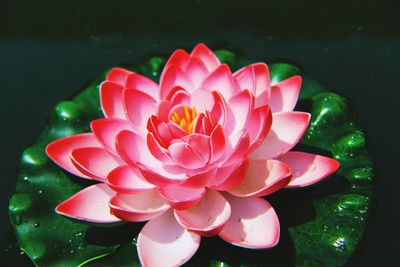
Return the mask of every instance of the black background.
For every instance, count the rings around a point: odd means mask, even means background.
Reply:
[[[365,236],[356,252],[348,262],[348,266],[396,266],[400,249],[400,221],[399,204],[400,184],[399,143],[400,113],[398,108],[400,100],[399,72],[400,68],[400,2],[376,0],[350,1],[291,1],[287,0],[263,1],[228,1],[224,0],[204,1],[127,1],[56,1],[2,0],[0,4],[0,174],[0,217],[2,252],[7,260],[11,260],[10,235],[7,210],[8,199],[14,190],[17,163],[23,148],[36,139],[44,127],[45,121],[55,104],[72,95],[88,80],[95,77],[107,68],[125,62],[138,63],[143,56],[149,53],[160,52],[169,53],[178,47],[191,48],[198,42],[202,41],[215,48],[225,44],[241,49],[247,57],[257,61],[267,61],[278,58],[289,59],[300,64],[311,77],[330,89],[350,98],[357,108],[361,126],[367,131],[370,148],[376,168],[377,182],[373,208]]]

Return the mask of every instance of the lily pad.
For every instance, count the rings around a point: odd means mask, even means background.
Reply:
[[[300,145],[302,150],[313,151],[332,156],[341,162],[341,167],[339,172],[320,184],[307,189],[279,192],[268,197],[278,214],[281,224],[281,241],[277,247],[267,250],[249,250],[232,246],[217,238],[205,238],[198,253],[186,265],[191,266],[263,266],[267,263],[271,266],[335,266],[342,265],[354,251],[365,227],[373,188],[373,168],[367,152],[364,133],[357,125],[352,106],[345,98],[334,93],[324,90],[322,86],[306,77],[304,81],[297,109],[310,112],[312,116],[311,124]],[[54,212],[55,206],[91,183],[68,174],[51,162],[44,153],[45,146],[50,142],[61,137],[89,131],[89,121],[102,116],[99,101],[99,83],[105,78],[104,74],[74,97],[58,104],[54,110],[43,133],[33,145],[25,149],[22,155],[19,168],[16,192],[11,198],[9,204],[10,218],[21,248],[37,266],[140,266],[135,247],[135,238],[143,224],[128,224],[106,228],[96,225],[88,225],[62,217]],[[158,79],[166,59],[158,57],[151,57],[132,69],[156,80]],[[302,72],[298,68],[286,63],[270,63],[271,79],[274,83]],[[218,50],[216,54],[234,69],[239,67],[240,61],[232,51]]]

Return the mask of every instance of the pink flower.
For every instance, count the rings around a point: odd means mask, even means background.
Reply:
[[[248,248],[267,248],[275,246],[279,240],[279,221],[273,208],[263,197],[283,188],[303,187],[316,183],[335,171],[340,166],[334,159],[307,153],[290,151],[298,142],[307,128],[310,118],[309,113],[293,111],[301,87],[301,77],[295,76],[271,86],[267,65],[260,63],[249,65],[232,74],[228,66],[220,63],[215,54],[203,44],[198,44],[190,54],[182,50],[175,51],[166,63],[158,85],[148,78],[121,68],[113,68],[100,88],[101,103],[105,118],[92,121],[91,126],[92,132],[63,138],[49,144],[46,150],[49,157],[62,168],[75,175],[101,182],[86,188],[59,205],[55,210],[60,214],[77,219],[101,223],[109,223],[122,220],[131,222],[148,221],[140,232],[137,243],[139,258],[144,266],[178,266],[189,260],[199,247],[201,236],[219,235],[223,239],[235,245]]]

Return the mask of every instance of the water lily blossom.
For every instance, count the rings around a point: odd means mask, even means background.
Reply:
[[[111,223],[120,221],[135,222],[147,221],[137,238],[137,250],[142,266],[178,266],[189,260],[199,248],[201,238],[217,235],[224,240],[237,246],[248,248],[271,248],[279,242],[280,227],[278,218],[273,208],[264,197],[284,188],[304,187],[316,183],[336,171],[340,165],[336,160],[323,156],[291,150],[301,139],[310,121],[310,114],[293,110],[297,101],[302,81],[300,76],[295,76],[271,86],[267,64],[261,63],[249,65],[233,73],[227,65],[221,63],[212,51],[203,44],[198,44],[190,54],[180,49],[174,52],[165,65],[158,84],[145,76],[120,68],[113,68],[100,87],[101,106],[105,117],[91,122],[91,133],[84,133],[56,140],[47,146],[47,155],[58,165],[74,175],[99,182],[82,190],[56,207],[58,213],[71,218],[99,223]]]

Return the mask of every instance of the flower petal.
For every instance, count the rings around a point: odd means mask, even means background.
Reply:
[[[263,105],[257,108],[253,111],[246,123],[245,127],[249,133],[250,143],[250,151],[254,151],[264,140],[268,134],[272,124],[272,113],[268,106]]]
[[[256,100],[256,107],[267,104],[265,103],[269,97],[271,88],[270,85],[270,77],[268,68],[265,63],[256,63],[247,66],[239,70],[233,75],[243,90],[246,89],[251,90]]]
[[[140,261],[142,265],[146,267],[163,266],[180,266],[189,260],[196,252],[200,244],[200,236],[187,230],[176,222],[172,211],[168,211],[157,218],[147,222],[139,234],[137,241],[137,248]]]
[[[156,190],[150,190],[152,191],[133,193],[135,194],[122,194],[118,193],[109,201],[109,206],[113,214],[117,217],[125,221],[130,221],[134,222],[145,221],[153,219],[159,216],[163,213],[167,211],[170,207],[167,203],[159,194]]]
[[[186,66],[189,59],[189,54],[185,51],[182,49],[178,49],[174,51],[169,58],[164,67],[163,72],[171,65],[182,66]]]
[[[223,154],[224,154],[225,146],[225,136],[222,128],[221,125],[217,125],[213,130],[210,136],[210,148],[211,154],[210,159],[210,163],[212,163],[220,159]]]
[[[240,131],[245,128],[246,123],[249,117],[253,110],[254,105],[254,101],[253,97],[249,91],[245,90],[232,97],[228,102],[227,106],[228,108],[228,114],[226,124],[224,128],[225,134],[229,136],[233,133]]]
[[[240,92],[240,88],[235,79],[233,79],[232,74],[229,68],[226,64],[223,64],[218,67],[211,73],[205,79],[202,83],[200,87],[205,90],[212,91],[217,91],[222,94],[225,100],[230,100],[231,96],[235,95]]]
[[[123,96],[124,86],[115,82],[109,81],[104,81],[100,86],[100,94],[101,106],[105,117],[110,118],[117,118],[124,119],[126,118],[124,109],[123,108]]]
[[[113,67],[107,75],[106,79],[107,81],[111,81],[123,86],[124,86],[129,75],[133,73],[132,72],[126,69],[122,68],[115,67],[114,69]]]
[[[177,184],[173,184],[162,187],[159,192],[174,209],[183,210],[191,208],[195,205],[202,199],[206,192],[205,188],[191,188],[187,187]]]
[[[221,194],[216,191],[212,190],[208,190],[206,194],[199,203],[195,206],[189,209],[185,210],[175,210],[175,216],[177,220],[182,226],[191,231],[200,235],[209,236],[217,234],[222,228],[230,217],[231,209],[229,204],[226,200]]]
[[[161,162],[165,164],[172,164],[173,162],[169,155],[168,154],[168,150],[161,146],[152,133],[148,133],[147,136],[147,144],[150,151],[152,155],[156,158]]]
[[[297,102],[300,91],[302,80],[301,76],[293,76],[274,85],[271,89],[271,95],[267,102],[273,112],[293,111],[294,108]]]
[[[93,147],[75,148],[71,153],[71,159],[78,170],[95,180],[104,181],[109,173],[121,164],[103,148]]]
[[[131,73],[128,77],[126,81],[126,88],[136,89],[141,91],[151,96],[156,100],[160,99],[159,98],[159,89],[157,83],[146,77],[138,74],[136,73]]]
[[[273,208],[265,199],[259,198],[239,198],[231,196],[226,196],[231,206],[231,216],[219,234],[221,238],[228,242],[241,247],[252,248],[269,248],[274,246],[279,242],[280,228],[278,218]]]
[[[250,159],[254,160],[275,158],[287,152],[295,146],[300,140],[307,128],[308,124],[310,120],[310,114],[303,112],[283,112],[279,113],[275,113],[271,116],[273,117],[271,129],[264,141],[250,156]]]
[[[192,93],[195,89],[192,83],[189,78],[182,70],[179,65],[173,64],[165,68],[162,75],[161,74],[160,83],[160,99],[163,100],[165,99],[168,94],[169,96],[169,91],[173,89],[177,86],[179,86],[186,90],[187,92]]]
[[[121,166],[111,171],[107,177],[107,181],[106,181],[110,188],[111,188],[119,193],[127,194],[139,192],[144,192],[153,190],[156,187],[145,180],[140,171],[140,170],[132,166],[128,166],[124,165],[126,166]]]
[[[236,187],[240,185],[243,181],[247,172],[249,163],[248,159],[239,165],[235,164],[220,168],[219,167],[215,177],[208,187],[220,191],[226,191]]]
[[[113,118],[99,119],[92,121],[90,125],[93,133],[97,139],[104,147],[108,151],[113,154],[117,155],[115,144],[116,136],[123,130],[127,130],[132,129],[128,122],[125,120]]]
[[[191,94],[190,105],[191,107],[195,107],[198,113],[202,113],[206,111],[211,111],[214,105],[214,98],[213,94],[209,91],[202,89],[197,89],[199,90],[194,91],[192,95]]]
[[[124,92],[124,107],[128,118],[131,123],[136,131],[147,131],[146,126],[147,126],[147,122],[150,116],[156,113],[156,102],[152,97],[147,94],[135,89],[126,89]]]
[[[290,188],[303,187],[316,183],[335,172],[339,167],[339,163],[334,159],[318,155],[302,152],[293,152],[291,151],[279,157],[278,159],[286,163],[292,170],[292,178],[289,183],[286,187]]]
[[[86,147],[101,147],[101,146],[92,133],[84,133],[62,138],[52,142],[46,148],[46,153],[50,159],[51,159],[59,166],[69,172],[82,178],[91,179],[90,177],[78,171],[71,160],[70,155],[72,151],[77,148]]]
[[[173,159],[176,164],[184,168],[191,169],[195,169],[203,167],[206,165],[207,161],[204,160],[202,156],[197,153],[187,144],[183,142],[178,142],[170,145],[168,149],[170,153],[171,158]]]
[[[192,57],[200,59],[204,64],[207,68],[210,73],[214,70],[221,64],[219,60],[216,56],[205,44],[201,43],[199,43],[193,50],[190,55]]]
[[[248,132],[245,130],[243,130],[239,132],[230,136],[229,138],[229,142],[231,146],[231,149],[226,149],[225,159],[220,165],[220,166],[224,166],[233,165],[239,162],[241,162],[247,157],[249,150],[250,141]]]
[[[99,183],[88,187],[80,191],[71,197],[60,204],[56,208],[56,212],[59,214],[76,219],[81,220],[99,223],[111,223],[120,221],[116,216],[111,215],[108,205],[109,199],[115,195],[115,194],[105,183]]]
[[[191,57],[188,61],[186,67],[184,71],[192,82],[195,88],[199,88],[200,84],[209,73],[208,69],[207,68],[202,61],[197,58],[193,57]]]
[[[229,190],[230,194],[240,197],[259,197],[268,195],[273,193],[277,191],[286,186],[289,182],[291,178],[291,169],[287,165],[280,161],[276,160],[261,160],[257,161],[250,161],[249,168],[247,172],[244,180],[239,186]]]

